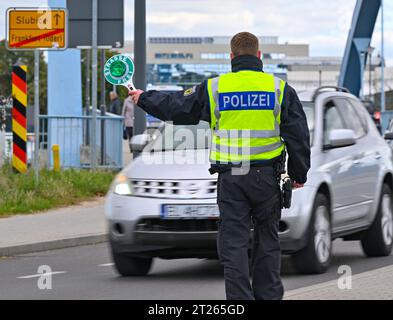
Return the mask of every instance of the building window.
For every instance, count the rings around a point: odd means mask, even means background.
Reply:
[[[276,36],[264,36],[259,38],[261,43],[264,44],[278,44],[278,37]]]
[[[193,59],[193,54],[191,53],[155,53],[155,58],[158,59]]]
[[[283,53],[272,53],[270,54],[271,58],[271,59],[276,60],[285,59],[286,57],[287,56]]]
[[[152,44],[200,44],[203,42],[203,38],[199,37],[151,37],[147,40]]]
[[[230,60],[230,54],[228,53],[201,53],[201,59],[210,60]]]

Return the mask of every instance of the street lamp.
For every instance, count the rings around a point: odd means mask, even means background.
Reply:
[[[372,55],[375,49],[374,47],[370,46],[369,46],[367,50],[367,52],[369,59],[369,99],[372,100]]]
[[[319,67],[319,87],[322,87],[322,64],[320,64]]]
[[[385,1],[381,0],[381,112],[385,112],[386,111],[385,90],[385,73],[384,75],[385,69],[385,54],[384,49],[385,51],[384,44],[384,2]]]
[[[145,90],[146,86],[146,0],[134,0],[134,13],[135,17],[134,36],[134,61],[137,68],[135,69],[134,82],[135,87],[140,89]],[[134,134],[138,135],[143,133],[146,129],[146,115],[144,111],[140,108],[136,108],[135,111]]]

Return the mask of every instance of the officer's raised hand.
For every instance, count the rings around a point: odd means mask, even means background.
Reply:
[[[132,99],[135,104],[136,105],[137,105],[141,94],[145,93],[143,92],[145,91],[137,89],[135,90],[129,90],[129,97],[130,95]]]
[[[293,183],[293,188],[296,189],[300,189],[304,187],[304,184],[301,184],[295,181]]]

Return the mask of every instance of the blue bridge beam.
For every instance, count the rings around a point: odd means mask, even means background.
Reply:
[[[381,4],[381,0],[358,0],[355,9],[345,51],[340,73],[338,86],[347,88],[352,93],[358,97],[362,95],[363,81],[364,72],[368,55],[368,49],[370,45],[376,22]]]

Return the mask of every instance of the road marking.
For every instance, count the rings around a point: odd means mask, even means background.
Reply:
[[[16,277],[19,279],[29,279],[42,277],[46,276],[50,276],[58,274],[63,274],[67,272],[65,271],[57,271],[59,272],[54,272],[42,273],[31,275]]]
[[[113,263],[105,263],[107,264],[103,264],[97,265],[100,267],[107,267],[112,266],[115,264]]]

